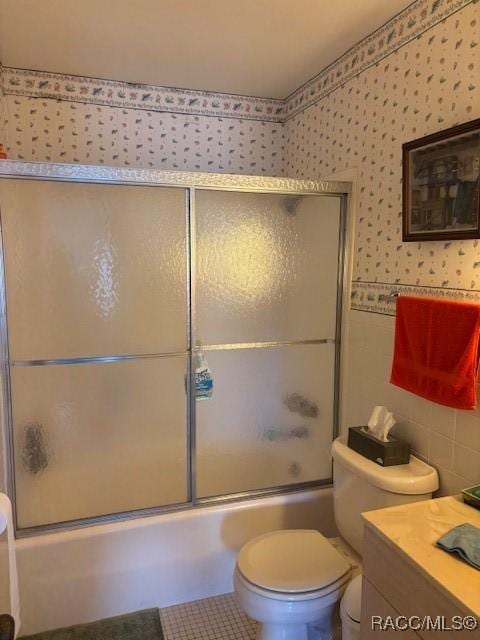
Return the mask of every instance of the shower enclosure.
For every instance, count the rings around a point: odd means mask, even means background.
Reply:
[[[4,161],[0,165],[0,205],[2,238],[1,329],[3,356],[3,412],[7,454],[5,464],[19,534],[148,514],[226,500],[327,484],[331,481],[330,444],[337,431],[344,243],[348,184],[255,177]]]

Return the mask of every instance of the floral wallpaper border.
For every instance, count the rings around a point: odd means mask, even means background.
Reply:
[[[275,122],[282,122],[284,118],[284,101],[280,100],[203,91],[178,89],[144,84],[139,84],[31,70],[20,69],[3,66],[3,85],[5,94],[51,99],[133,109],[141,109],[150,111],[256,120]]]
[[[285,121],[314,104],[370,66],[379,61],[468,4],[477,2],[480,0],[417,0],[375,32],[360,42],[306,83],[300,87],[287,97],[285,101]],[[480,44],[480,37],[478,42],[472,42],[471,47]]]
[[[428,287],[412,285],[381,283],[365,282],[352,282],[351,297],[351,309],[392,316],[395,316],[396,310],[396,299],[392,294],[432,297],[473,302],[480,302],[480,291],[471,291],[459,289],[451,289],[436,287]]]

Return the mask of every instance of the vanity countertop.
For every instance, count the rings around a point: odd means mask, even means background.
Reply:
[[[480,511],[464,503],[460,495],[447,497],[418,502],[363,513],[367,525],[373,526],[384,539],[398,550],[439,589],[468,609],[476,616],[480,616],[480,571],[460,559],[457,555],[446,552],[435,545],[436,541],[445,533],[453,527],[468,522],[480,528]]]

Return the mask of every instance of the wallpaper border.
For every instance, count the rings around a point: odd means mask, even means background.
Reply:
[[[386,283],[359,281],[353,281],[351,287],[351,309],[384,315],[395,316],[396,312],[396,299],[392,294],[440,298],[462,301],[476,302],[480,302],[480,291],[474,290],[454,289],[429,286],[424,286],[395,283]]]
[[[313,105],[333,91],[412,40],[469,4],[475,4],[479,0],[417,0],[370,35],[358,43],[304,84],[289,95],[285,100],[285,121],[293,117]]]
[[[16,68],[3,66],[3,81],[5,94],[93,104],[96,105],[201,116],[209,116],[256,120],[281,123],[284,118],[284,100],[280,100],[204,91],[170,88],[159,86],[110,80]]]

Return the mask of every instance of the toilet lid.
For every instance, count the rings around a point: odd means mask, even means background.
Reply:
[[[265,534],[254,539],[245,545],[240,551],[237,562],[238,569],[247,580],[258,586],[274,591],[295,592],[319,590],[334,583],[350,571],[350,565],[322,534],[314,530],[283,530]]]
[[[351,619],[357,622],[360,622],[361,608],[362,580],[362,575],[358,575],[350,582],[342,598],[342,605],[345,611]]]

